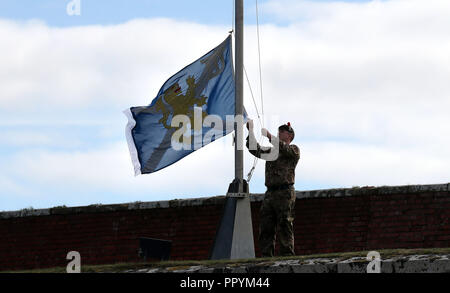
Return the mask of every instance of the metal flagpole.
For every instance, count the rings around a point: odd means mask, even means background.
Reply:
[[[255,256],[250,202],[248,186],[247,182],[243,178],[243,127],[244,125],[243,116],[243,38],[244,40],[243,0],[235,0],[235,121],[234,125],[235,135],[235,178],[229,187],[225,201],[225,205],[222,218],[217,230],[210,257],[212,259],[231,259],[254,258]]]
[[[235,100],[235,117],[237,117],[235,124],[235,179],[242,182],[243,178],[243,121],[239,118],[243,116],[243,45],[244,36],[243,33],[243,0],[236,0],[235,3],[235,70],[235,89],[236,93]],[[242,192],[243,190],[238,191]]]

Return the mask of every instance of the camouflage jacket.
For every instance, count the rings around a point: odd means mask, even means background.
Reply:
[[[300,158],[300,151],[299,147],[293,144],[287,144],[276,137],[272,137],[271,141],[272,147],[262,147],[257,143],[252,130],[247,138],[246,145],[250,153],[259,158],[266,160],[265,171],[265,184],[267,187],[285,184],[295,184],[295,169]],[[253,140],[252,148],[250,146],[250,141]],[[278,145],[278,151],[276,148]]]

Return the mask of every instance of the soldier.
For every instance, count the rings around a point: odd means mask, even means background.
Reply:
[[[289,122],[279,127],[277,138],[264,128],[261,130],[262,134],[268,138],[273,147],[261,147],[256,141],[253,130],[253,121],[249,120],[247,123],[249,134],[246,145],[250,153],[257,157],[266,160],[265,171],[265,184],[267,188],[260,211],[259,245],[262,257],[273,257],[277,232],[278,230],[280,254],[284,256],[295,255],[294,248],[294,234],[293,227],[295,200],[296,198],[294,185],[295,181],[295,169],[300,157],[300,151],[298,146],[291,144],[295,134]]]

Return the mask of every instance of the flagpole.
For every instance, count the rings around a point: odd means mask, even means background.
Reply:
[[[251,208],[248,185],[243,178],[243,114],[244,110],[243,105],[243,33],[244,29],[243,16],[243,0],[235,0],[235,119],[234,127],[235,133],[235,177],[233,181],[229,186],[224,207],[223,215],[218,227],[211,252],[210,259],[224,259],[255,258]]]
[[[243,38],[244,40],[243,29],[244,25],[243,20],[243,0],[235,0],[235,88],[236,92],[235,101],[235,117],[243,117],[243,46]],[[243,121],[240,119],[236,119],[235,128],[235,180],[240,183],[239,185],[243,184]],[[241,193],[243,190],[239,190]]]

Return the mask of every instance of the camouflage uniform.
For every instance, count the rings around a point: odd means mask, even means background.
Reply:
[[[259,242],[260,250],[263,257],[270,257],[274,255],[277,230],[279,239],[280,249],[280,255],[294,255],[294,234],[293,227],[295,200],[296,198],[294,186],[295,180],[295,169],[300,157],[300,149],[295,145],[291,144],[287,144],[275,137],[272,137],[271,142],[274,146],[279,145],[279,153],[277,158],[272,161],[267,160],[265,167],[265,184],[267,188],[260,211],[260,219]],[[249,139],[255,139],[252,131],[250,131],[247,141],[247,147],[254,156],[261,158],[263,154],[270,152],[272,148],[262,147],[257,143],[254,151],[249,146]]]

